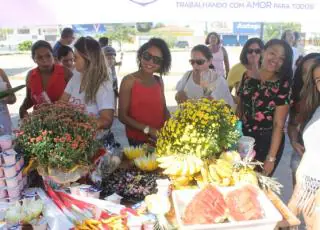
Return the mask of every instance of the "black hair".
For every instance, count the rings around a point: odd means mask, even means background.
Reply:
[[[293,31],[289,29],[287,30],[286,30],[282,33],[281,38],[281,40],[285,40],[286,42],[286,36],[288,32],[292,32]]]
[[[192,48],[191,52],[197,51],[202,53],[205,57],[208,61],[209,60],[213,57],[212,53],[208,47],[204,45],[200,45],[202,44],[198,45],[197,45]],[[214,67],[211,63],[209,67],[210,69],[214,69]]]
[[[210,38],[212,35],[216,36],[218,41],[217,40],[217,44],[220,44],[221,42],[221,40],[219,34],[215,32],[210,32],[207,36],[205,42],[206,45],[209,45],[210,43]]]
[[[290,84],[292,82],[293,74],[292,66],[293,58],[293,53],[292,49],[288,43],[286,41],[278,39],[271,39],[266,43],[264,49],[266,50],[265,51],[270,47],[275,45],[279,45],[283,47],[284,49],[284,54],[285,56],[284,61],[280,69],[277,74],[281,81],[289,81]]]
[[[140,69],[141,67],[141,62],[142,54],[148,49],[153,46],[158,48],[161,51],[163,60],[159,70],[160,76],[165,75],[168,73],[171,67],[171,62],[172,60],[170,51],[167,44],[163,39],[159,38],[151,38],[148,42],[142,45],[139,49],[137,53],[137,63]]]
[[[32,59],[33,58],[34,60],[36,51],[37,50],[40,48],[47,48],[52,54],[53,52],[53,50],[50,44],[51,43],[46,42],[48,41],[41,40],[39,40],[33,44],[31,48]]]
[[[312,59],[316,60],[320,60],[320,53],[311,53],[303,57],[297,66],[297,67],[294,74],[292,90],[292,97],[293,103],[299,102],[300,100],[300,94],[304,84],[303,79],[303,66],[308,60],[312,60]]]
[[[68,38],[73,36],[74,34],[74,32],[72,28],[64,28],[61,33],[61,38]]]
[[[66,56],[70,53],[68,52],[72,52],[73,54],[73,52],[72,48],[68,46],[63,45],[61,46],[60,46],[57,52],[57,56],[58,60],[61,60],[61,58]]]
[[[108,46],[109,42],[109,41],[108,37],[100,37],[99,39],[99,43],[101,47],[103,47]]]
[[[295,37],[295,41],[296,41],[300,40],[301,36],[299,32],[298,31],[294,31],[296,32],[293,32]]]
[[[242,65],[247,65],[248,63],[248,61],[247,56],[249,47],[253,44],[258,44],[258,45],[262,52],[263,48],[264,50],[264,45],[263,41],[259,38],[251,38],[247,40],[247,41],[244,45],[241,52],[240,57],[240,61]],[[260,61],[261,63],[262,55],[262,54],[261,53]]]

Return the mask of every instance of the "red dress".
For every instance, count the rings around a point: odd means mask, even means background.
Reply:
[[[163,127],[165,120],[165,109],[163,101],[163,95],[160,82],[157,78],[157,83],[149,87],[144,86],[139,80],[135,80],[133,86],[131,90],[131,100],[129,110],[129,116],[140,123],[144,124],[156,129],[159,129]],[[148,136],[144,134],[144,133],[129,126],[126,126],[126,134],[128,138],[143,142],[148,142]]]
[[[41,104],[45,102],[46,102],[46,97],[45,99],[42,93],[45,92],[48,96],[51,102],[55,102],[55,101],[59,100],[62,95],[67,84],[66,80],[65,79],[65,71],[63,66],[55,64],[53,72],[51,77],[49,78],[46,89],[43,88],[40,72],[38,68],[33,69],[28,79],[27,87],[30,89],[31,93],[31,98],[35,106],[36,105]]]

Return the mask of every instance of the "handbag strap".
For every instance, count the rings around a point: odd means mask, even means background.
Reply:
[[[189,71],[188,75],[186,79],[182,88],[184,90],[191,76],[192,72],[193,71]]]

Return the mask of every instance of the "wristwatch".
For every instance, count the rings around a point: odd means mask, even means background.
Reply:
[[[143,131],[144,134],[148,135],[150,131],[150,127],[148,126],[146,126]]]
[[[276,161],[276,157],[269,156],[268,155],[266,160],[270,162],[275,162]]]

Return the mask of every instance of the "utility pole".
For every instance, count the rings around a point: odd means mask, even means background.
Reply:
[[[264,32],[264,22],[261,22],[260,25],[260,39],[263,40]]]

